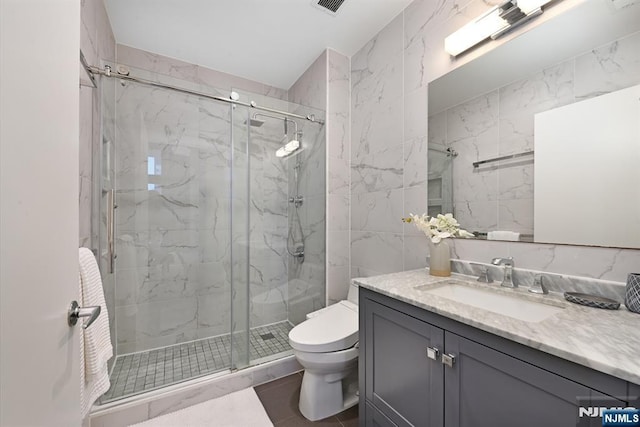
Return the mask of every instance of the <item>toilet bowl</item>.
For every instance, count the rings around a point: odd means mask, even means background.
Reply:
[[[300,395],[299,406],[300,412],[309,420],[316,421],[336,414],[358,403],[357,388],[358,327],[357,285],[350,286],[348,299],[309,314],[306,320],[292,329],[289,334],[289,340],[298,361],[305,368]]]

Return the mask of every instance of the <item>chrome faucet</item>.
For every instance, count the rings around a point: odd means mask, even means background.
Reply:
[[[514,288],[518,287],[512,282],[512,272],[514,264],[513,256],[506,258],[495,258],[492,260],[492,264],[497,266],[504,265],[504,273],[503,280],[501,284],[502,287]]]
[[[478,282],[489,283],[493,283],[493,281],[489,274],[488,267],[479,265],[478,266],[480,269],[480,274],[478,278],[477,279]]]
[[[548,290],[544,284],[544,276],[541,274],[537,274],[534,278],[534,284],[527,290],[530,292],[538,294],[548,294]]]

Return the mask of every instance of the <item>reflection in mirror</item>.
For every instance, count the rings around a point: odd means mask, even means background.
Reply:
[[[447,147],[432,144],[428,148],[428,215],[434,217],[441,213],[443,214],[453,212],[453,159],[458,155],[455,151]]]
[[[579,163],[565,162],[566,168],[538,168],[538,135],[533,131],[537,116],[541,113],[606,95],[640,83],[640,1],[620,2],[589,0],[519,36],[429,84],[429,207],[429,215],[451,211],[464,228],[483,238],[507,240],[640,248],[640,230],[611,231],[606,238],[585,228],[571,228],[578,222],[567,219],[550,233],[538,236],[534,224],[540,224],[533,207],[541,201],[535,187],[538,182],[561,182],[570,167],[576,167]],[[571,205],[598,211],[600,216],[606,216],[609,209],[623,208],[624,200],[612,200],[611,188],[621,185],[611,181],[612,174],[599,174],[599,184],[587,192],[560,195],[554,201],[556,211],[567,211]],[[640,149],[619,151],[610,138],[603,138],[577,149],[582,153],[580,167],[588,171],[604,159],[611,159],[604,152],[616,152],[623,156],[640,156]],[[606,120],[591,121],[606,135],[617,132]],[[640,147],[640,133],[636,120],[635,135],[631,129],[631,147]],[[636,205],[640,204],[640,190],[614,193],[627,198],[635,196]],[[443,184],[441,171],[449,171],[451,182]],[[576,132],[569,135],[574,145],[581,136]],[[440,152],[454,150],[458,156],[447,157]],[[618,168],[629,162],[619,162]],[[607,206],[599,202],[607,200]]]

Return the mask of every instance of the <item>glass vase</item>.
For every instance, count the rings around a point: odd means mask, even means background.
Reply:
[[[444,239],[437,243],[433,243],[429,238],[428,242],[429,246],[430,263],[429,261],[429,271],[430,275],[442,277],[447,277],[451,275],[451,267],[450,248],[448,242]]]

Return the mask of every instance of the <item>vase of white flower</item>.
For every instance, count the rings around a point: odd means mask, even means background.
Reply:
[[[428,240],[429,252],[429,273],[434,276],[447,277],[451,275],[451,266],[450,249],[447,240],[443,239],[438,243],[433,243],[431,239]]]
[[[404,219],[405,222],[413,222],[417,228],[424,232],[429,239],[429,253],[430,251],[429,271],[431,275],[448,277],[451,273],[450,247],[446,239],[453,237],[469,238],[474,236],[473,234],[461,229],[459,224],[450,212],[449,213],[444,215],[438,213],[437,217],[430,217],[425,214],[421,216],[410,214],[409,218]]]

